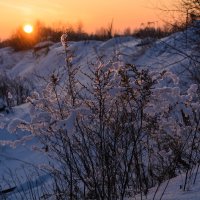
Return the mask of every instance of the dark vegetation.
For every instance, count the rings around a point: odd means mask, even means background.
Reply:
[[[13,78],[15,79],[10,78],[5,74],[1,74],[0,77],[0,98],[2,102],[1,104],[2,104],[1,106],[3,110],[2,111],[8,107],[10,107],[22,104],[23,103],[25,103],[26,98],[29,96],[32,88],[32,84],[27,80],[19,78]]]
[[[37,22],[34,26],[34,33],[29,35],[25,33],[21,26],[12,34],[10,38],[7,39],[0,42],[0,48],[10,46],[16,51],[25,50],[33,48],[36,44],[40,42],[49,40],[53,42],[60,42],[60,36],[64,33],[68,33],[68,39],[71,41],[94,40],[107,40],[113,37],[132,36],[139,38],[151,38],[158,39],[166,36],[183,29],[183,24],[177,25],[179,24],[167,25],[162,28],[158,27],[157,28],[155,23],[150,22],[145,25],[142,25],[138,30],[132,30],[129,28],[125,29],[122,34],[114,31],[114,27],[112,22],[105,27],[102,27],[94,33],[86,33],[83,29],[82,23],[77,26],[78,27],[60,25],[56,27],[45,26],[42,22]]]

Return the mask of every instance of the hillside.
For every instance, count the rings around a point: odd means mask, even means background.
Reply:
[[[160,83],[159,87],[162,89],[169,87],[180,87],[180,95],[186,95],[176,99],[188,98],[190,85],[196,83],[193,75],[198,72],[194,67],[199,62],[198,49],[199,34],[196,34],[197,28],[190,28],[184,32],[176,33],[166,38],[158,40],[143,40],[132,37],[119,37],[111,39],[107,41],[91,41],[69,42],[68,52],[73,52],[73,65],[78,66],[77,78],[83,84],[88,84],[89,78],[83,74],[91,75],[91,63],[95,63],[102,59],[104,66],[109,67],[110,62],[114,65],[132,64],[136,65],[139,69],[148,69],[152,74],[155,72],[159,74],[165,71],[171,72],[177,76],[179,80],[178,84],[172,81],[167,79]],[[15,133],[8,133],[14,129],[18,119],[31,122],[30,113],[32,112],[30,103],[27,103],[14,107],[10,113],[2,112],[0,114],[1,120],[0,125],[2,129],[0,129],[0,176],[6,178],[7,176],[7,181],[0,183],[0,192],[14,185],[18,187],[18,192],[30,191],[28,184],[24,178],[20,181],[16,179],[14,184],[8,183],[10,179],[9,175],[20,177],[24,177],[24,168],[32,167],[37,168],[50,162],[47,157],[45,147],[36,136],[30,140],[31,135],[29,132],[18,129]],[[24,78],[31,80],[34,90],[40,93],[44,85],[44,80],[55,72],[64,73],[66,53],[61,43],[57,43],[50,46],[49,49],[43,48],[36,51],[32,50],[20,52],[15,52],[9,47],[0,49],[0,70],[1,74],[7,74],[8,77],[13,78],[17,77]],[[163,200],[196,200],[200,199],[200,174],[195,166],[190,177],[192,182],[196,176],[196,184],[191,183],[189,188],[184,192],[179,186],[184,184],[185,173],[166,181],[161,184],[155,197],[153,197],[157,187],[150,188],[147,199],[160,199],[163,192]],[[41,175],[42,180],[37,186],[43,185],[44,182],[49,184],[50,176],[47,172]],[[67,128],[71,130],[69,122],[72,122],[73,114],[76,115],[76,110],[72,110],[71,114],[63,123],[67,123]],[[19,194],[16,192],[7,194],[8,199],[20,198]],[[141,199],[141,196],[136,195],[135,199]],[[187,42],[184,38],[187,33]],[[115,88],[114,93],[120,90]],[[197,157],[200,155],[197,149]],[[79,107],[81,113],[83,108]],[[38,120],[41,118],[38,113]],[[182,105],[181,109],[185,111]],[[191,113],[187,111],[188,116]],[[173,94],[169,92],[169,95]]]

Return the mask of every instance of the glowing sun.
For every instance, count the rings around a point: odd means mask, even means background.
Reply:
[[[25,24],[23,28],[24,32],[28,33],[32,33],[33,31],[33,26],[29,24],[26,24],[26,26]]]

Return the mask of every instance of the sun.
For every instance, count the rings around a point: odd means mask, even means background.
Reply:
[[[23,28],[24,32],[29,33],[29,34],[33,32],[33,26],[29,24],[26,24],[26,26],[25,24]]]

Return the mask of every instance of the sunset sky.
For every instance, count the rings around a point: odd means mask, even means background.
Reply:
[[[119,31],[124,29],[128,27],[135,28],[139,27],[143,23],[158,21],[160,22],[159,16],[159,11],[153,8],[161,6],[160,1],[156,0],[0,0],[0,11],[1,15],[0,20],[0,38],[4,38],[9,37],[14,30],[19,26],[25,23],[32,23],[38,20],[42,21],[47,25],[51,25],[58,22],[76,24],[74,23],[82,22],[84,30],[90,32],[95,32],[95,30],[101,27],[106,27],[113,19],[114,29]],[[162,0],[163,4],[171,5],[175,0]],[[161,15],[160,18],[164,18]]]

